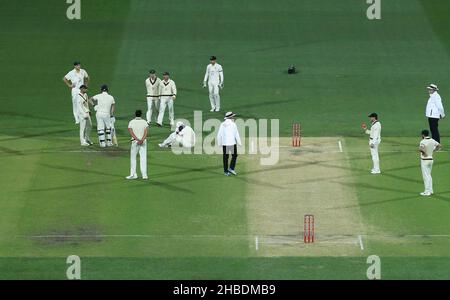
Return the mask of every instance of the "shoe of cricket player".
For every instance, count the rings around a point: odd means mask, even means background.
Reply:
[[[129,180],[134,180],[138,178],[137,175],[129,175],[131,176],[127,176],[126,179]]]
[[[157,127],[162,127],[162,124],[156,123]]]
[[[148,176],[146,175],[147,176],[142,176],[143,181],[144,180],[148,180]]]
[[[211,108],[210,112],[215,112],[216,109],[215,108]]]
[[[237,172],[235,170],[229,169],[228,172],[236,176],[237,176]]]
[[[90,141],[87,141],[85,142],[89,144],[89,146],[91,146],[94,144]]]
[[[377,174],[381,174],[381,171],[379,170],[372,170],[371,173],[372,174],[376,175]]]
[[[162,148],[166,148],[166,146],[165,145],[161,143],[162,144],[158,144],[159,147]]]
[[[427,197],[432,195],[432,193],[428,192],[423,192],[419,194],[422,196],[426,196]]]
[[[80,146],[90,146],[90,144],[86,142],[84,142],[80,144],[82,145]]]
[[[113,143],[109,142],[107,143],[107,147],[112,147],[113,145]]]
[[[220,109],[215,109],[215,112],[220,112]]]
[[[229,172],[224,172],[224,175],[228,177],[229,176],[232,174]]]

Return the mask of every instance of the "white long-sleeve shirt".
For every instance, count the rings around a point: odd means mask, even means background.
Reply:
[[[224,80],[224,78],[223,69],[221,65],[217,63],[213,64],[215,65],[210,64],[207,66],[206,71],[204,78],[205,85],[207,81],[212,84],[223,84]]]
[[[369,144],[380,143],[381,141],[381,123],[378,121],[376,121],[372,123],[371,128],[364,132],[370,136]]]
[[[217,137],[217,141],[219,146],[232,146],[236,145],[236,142],[239,146],[242,144],[241,141],[237,126],[236,125],[231,119],[226,119],[225,121],[221,123],[218,133]]]
[[[89,114],[90,111],[88,101],[88,95],[79,93],[77,97],[77,109],[78,115],[82,117],[83,118],[87,118]]]
[[[163,80],[160,82],[159,89],[159,96],[176,96],[177,94],[177,90],[175,82],[173,80],[169,79],[168,81]]]
[[[431,94],[427,103],[426,110],[426,117],[431,118],[437,118],[437,119],[445,117],[444,106],[443,108],[442,100],[440,96],[437,92],[435,92]]]
[[[147,97],[151,97],[155,98],[159,97],[159,93],[161,81],[158,77],[154,77],[156,78],[153,80],[151,78],[147,78],[145,81],[145,83],[147,91]]]
[[[80,69],[80,71],[78,71],[75,69],[74,69],[70,71],[63,77],[68,80],[72,83],[72,88],[78,89],[83,85],[85,84],[85,79],[90,77],[89,76],[85,69]]]

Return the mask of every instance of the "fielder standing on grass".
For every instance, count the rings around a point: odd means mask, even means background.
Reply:
[[[240,147],[242,145],[239,133],[234,119],[235,115],[233,112],[227,112],[225,116],[225,121],[221,123],[217,137],[218,145],[223,147],[223,160],[224,176],[230,176],[230,174],[237,175],[235,168],[237,160],[238,153],[237,152],[237,143]],[[229,154],[233,155],[232,156],[230,166],[228,167]]]
[[[365,123],[362,124],[362,128],[365,133],[369,135],[369,145],[373,163],[373,167],[370,174],[380,174],[381,172],[380,167],[380,163],[378,151],[379,145],[381,141],[381,125],[378,119],[378,115],[375,113],[373,113],[368,116],[371,121],[371,126],[370,130]]]
[[[432,178],[431,174],[433,165],[433,153],[441,149],[442,147],[438,142],[433,139],[429,137],[429,130],[422,130],[422,140],[419,146],[419,150],[421,154],[421,167],[425,189],[426,190],[419,195],[426,196],[431,196],[433,193],[433,187]]]
[[[174,102],[176,98],[177,94],[177,90],[176,85],[174,81],[169,78],[170,74],[167,72],[163,72],[163,79],[160,84],[159,89],[160,101],[158,118],[157,123],[157,127],[162,127],[163,123],[163,119],[166,107],[167,105],[169,109],[169,114],[170,126],[174,126]]]
[[[112,139],[112,117],[114,116],[115,108],[115,98],[108,94],[108,86],[104,84],[101,88],[101,93],[92,97],[95,106],[93,107],[96,111],[97,128],[100,147],[113,146]]]
[[[88,88],[84,85],[80,86],[80,91],[77,97],[77,113],[79,122],[80,130],[80,140],[81,146],[89,146],[93,144],[90,140],[90,134],[92,126],[92,123],[90,115],[89,100],[87,93]]]
[[[129,180],[133,180],[138,178],[136,170],[137,159],[138,152],[140,157],[140,168],[142,176],[142,179],[146,180],[148,179],[147,172],[147,144],[148,128],[148,124],[146,120],[142,119],[142,111],[138,109],[135,113],[135,118],[129,122],[128,130],[132,138],[130,156],[131,166],[130,171],[130,175],[125,178]]]
[[[150,77],[145,80],[145,84],[147,91],[147,105],[148,107],[146,115],[146,119],[149,125],[151,125],[151,123],[153,112],[158,113],[158,108],[160,93],[159,95],[159,90],[161,82],[161,81],[156,75],[156,71],[152,69],[152,70],[149,71],[149,76]]]
[[[68,72],[63,78],[64,83],[71,89],[71,95],[73,107],[73,113],[75,120],[75,125],[80,123],[78,112],[77,103],[77,99],[80,92],[80,87],[83,85],[88,86],[89,81],[89,77],[87,72],[83,69],[81,69],[81,63],[77,60],[74,64],[74,69]]]
[[[205,89],[208,83],[210,105],[211,103],[211,112],[220,112],[220,99],[219,88],[223,89],[224,80],[223,69],[221,65],[216,62],[216,57],[211,55],[210,60],[210,64],[207,66],[205,75],[204,77],[203,86]]]
[[[436,84],[430,84],[427,88],[429,95],[429,97],[426,108],[426,117],[428,118],[429,126],[431,133],[432,137],[436,142],[440,143],[440,135],[438,125],[439,120],[445,118],[445,113],[441,98],[437,91],[439,90]]]

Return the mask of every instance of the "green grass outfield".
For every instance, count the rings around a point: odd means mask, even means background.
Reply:
[[[64,279],[67,266],[64,259],[73,253],[82,258],[82,279],[366,279],[366,257],[372,254],[380,255],[382,263],[382,279],[450,279],[450,190],[448,186],[450,152],[437,153],[433,174],[436,196],[425,199],[418,196],[422,186],[417,149],[419,131],[427,126],[424,111],[427,98],[425,87],[430,81],[439,84],[445,106],[450,93],[448,69],[450,45],[449,26],[450,2],[443,0],[382,0],[382,21],[367,21],[366,14],[367,4],[361,0],[233,1],[135,1],[103,0],[82,1],[82,21],[68,21],[65,1],[53,0],[37,1],[3,1],[0,5],[0,38],[4,42],[0,50],[2,92],[0,96],[0,279]],[[176,117],[192,120],[194,110],[204,110],[203,119],[222,117],[209,112],[208,93],[200,87],[209,55],[216,55],[225,70],[225,88],[221,94],[224,111],[233,110],[243,119],[279,119],[283,145],[288,145],[292,121],[302,122],[305,146],[296,152],[289,149],[282,153],[283,163],[271,169],[262,169],[250,155],[242,155],[238,161],[239,177],[225,178],[221,173],[221,157],[216,155],[175,155],[156,146],[169,132],[168,128],[151,128],[149,148],[149,181],[125,182],[129,166],[126,126],[135,109],[146,107],[144,82],[149,68],[170,72],[180,91],[174,107]],[[73,124],[69,91],[61,80],[79,58],[91,76],[90,94],[96,93],[102,83],[107,83],[118,102],[117,123],[120,147],[102,152],[97,146],[86,151],[78,146],[78,128]],[[276,232],[292,239],[301,232],[303,214],[308,209],[317,210],[318,234],[336,236],[338,227],[347,230],[349,240],[361,235],[363,246],[339,239],[334,254],[323,244],[308,246],[283,242],[275,246],[263,243],[255,250],[254,236]],[[370,164],[366,136],[361,134],[360,125],[373,110],[380,114],[383,130],[381,153],[383,175],[374,177],[367,174]],[[440,125],[444,147],[448,144],[450,125],[446,119]],[[315,189],[323,185],[320,206],[315,206]],[[292,77],[284,73],[291,63],[301,71]],[[276,221],[283,209],[294,212],[285,216],[286,226]],[[314,164],[326,173],[314,174]],[[343,152],[338,152],[337,139],[343,143]],[[359,228],[351,230],[357,219]],[[320,143],[325,140],[331,141],[329,146]],[[281,201],[293,193],[297,196]],[[288,183],[282,174],[289,174]]]

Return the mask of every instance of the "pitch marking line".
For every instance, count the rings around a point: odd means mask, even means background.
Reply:
[[[362,250],[363,252],[364,248],[362,238],[362,236],[360,235],[358,235],[358,240],[361,251]]]
[[[255,239],[255,248],[257,252],[259,249],[259,245],[258,236],[256,236]]]
[[[342,154],[343,150],[343,149],[341,141],[339,139],[338,144],[339,150]]]

